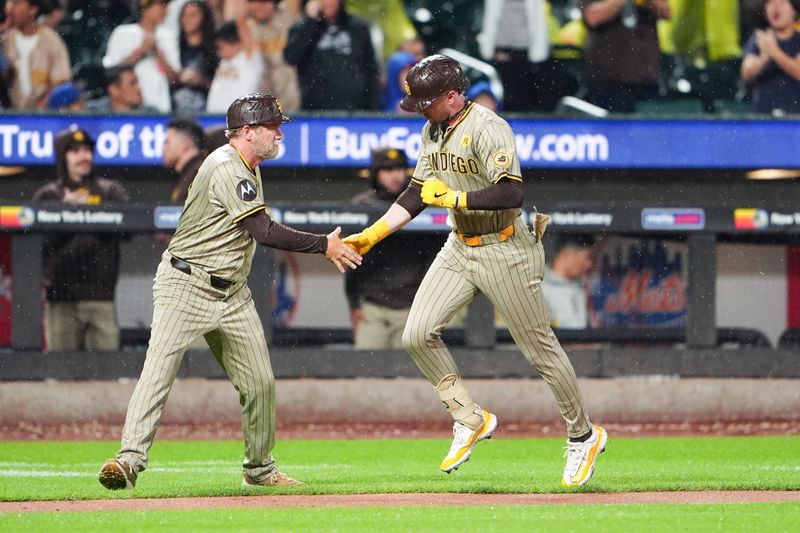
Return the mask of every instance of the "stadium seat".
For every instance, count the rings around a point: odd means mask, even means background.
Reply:
[[[796,349],[800,348],[800,328],[791,328],[784,331],[781,335],[778,342],[778,348],[785,349]]]
[[[717,333],[717,341],[718,345],[735,345],[739,347],[762,348],[771,348],[772,346],[765,334],[758,330],[745,328],[718,328]]]
[[[739,117],[752,114],[750,103],[745,101],[722,99],[715,99],[712,103],[717,114],[723,117]]]
[[[701,100],[696,98],[670,98],[666,97],[659,99],[642,101],[637,103],[635,107],[635,113],[639,115],[668,116],[696,116],[704,113],[705,109]]]

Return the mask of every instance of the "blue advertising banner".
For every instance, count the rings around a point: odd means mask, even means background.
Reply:
[[[800,128],[795,120],[656,120],[511,119],[516,137],[516,150],[523,168],[706,168],[710,169],[739,168],[799,168],[800,162],[796,148],[800,143]],[[159,164],[168,116],[96,116],[2,115],[0,119],[0,160],[7,165],[51,164],[53,160],[53,137],[58,132],[74,124],[84,128],[97,140],[96,155],[98,165],[144,165]],[[265,164],[278,166],[357,167],[367,166],[371,150],[380,146],[390,146],[405,150],[414,162],[419,154],[422,119],[399,117],[360,117],[301,117],[283,127],[286,138],[278,158]],[[222,117],[200,117],[200,122],[206,127],[224,124]]]

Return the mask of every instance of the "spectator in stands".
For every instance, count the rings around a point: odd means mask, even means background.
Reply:
[[[685,54],[691,56],[697,62],[711,62],[738,59],[742,56],[740,25],[740,5],[746,4],[749,0],[717,0],[709,1],[687,0],[670,0],[672,20],[658,28],[662,38],[661,45],[662,52],[676,54]],[[758,0],[763,7],[764,0]]]
[[[93,233],[81,232],[48,234],[44,238],[43,251],[46,285],[45,332],[48,351],[105,350],[117,350],[120,343],[114,303],[114,292],[118,276],[120,255],[119,244],[122,236],[114,233]],[[32,198],[34,202],[62,202],[71,206],[102,204],[108,202],[127,202],[130,198],[120,182],[95,176],[93,165],[94,142],[86,131],[78,128],[62,131],[55,139],[56,169],[57,179],[37,190]]]
[[[213,16],[207,4],[200,0],[191,0],[183,5],[180,16],[179,47],[181,67],[177,75],[177,80],[173,88],[173,109],[176,114],[182,114],[206,110],[208,92],[219,62],[214,43],[215,33]]]
[[[0,109],[7,109],[11,107],[11,103],[9,93],[9,83],[12,72],[11,64],[10,63],[3,52],[2,46],[0,46]]]
[[[424,43],[419,37],[415,37],[404,40],[400,45],[399,49],[400,51],[409,53],[415,56],[419,61],[427,55],[426,48]]]
[[[154,113],[158,111],[154,108],[143,105],[143,100],[138,78],[133,67],[129,65],[125,65],[106,70],[106,96],[87,102],[86,109],[98,114],[107,113],[116,114],[135,113]]]
[[[300,92],[296,69],[285,61],[283,54],[287,42],[289,27],[295,22],[295,18],[287,7],[279,0],[248,0],[249,15],[248,24],[257,48],[263,57],[264,65],[259,91],[266,94],[273,94],[281,101],[284,111],[291,112],[300,109]]]
[[[187,198],[189,189],[194,178],[204,159],[205,134],[201,126],[195,120],[188,118],[184,119],[174,119],[168,125],[162,151],[162,157],[164,165],[176,173],[178,178],[177,183],[171,194],[171,202],[178,204],[183,204]]]
[[[369,256],[365,256],[360,267],[345,274],[345,290],[350,309],[356,349],[402,349],[401,337],[414,295],[426,271],[441,246],[441,241],[430,237],[407,232],[399,232],[387,238],[394,240],[386,246],[374,248]],[[351,203],[373,208],[377,214],[384,212],[406,188],[410,180],[408,161],[404,152],[393,148],[383,148],[375,151],[372,156],[370,171],[371,188],[354,197]]]
[[[469,100],[488,108],[496,112],[500,111],[502,108],[502,103],[493,92],[489,83],[485,81],[481,81],[470,86],[465,95]]]
[[[671,11],[667,0],[649,0],[643,3],[635,0],[581,0],[583,19],[588,29],[584,55],[586,71],[587,101],[613,112],[627,113],[634,111],[636,101],[657,98],[661,77],[661,58],[656,28],[657,19],[671,19]]]
[[[53,87],[71,79],[71,70],[70,59],[64,42],[58,34],[49,27],[39,25],[37,21],[44,0],[6,0],[6,12],[8,28],[1,37],[0,45],[11,66],[9,92],[12,107],[18,109],[43,109],[47,106],[49,94]]]
[[[58,0],[43,0],[39,18],[38,19],[41,25],[49,27],[58,33],[58,27],[64,19],[66,12]]]
[[[222,25],[216,35],[216,42],[217,52],[221,60],[213,79],[209,92],[206,111],[210,113],[225,113],[232,102],[242,94],[248,94],[257,92],[263,67],[263,61],[259,53],[257,52],[244,15],[240,13],[235,22],[229,21]]]
[[[397,51],[388,58],[386,70],[386,83],[383,95],[383,100],[382,109],[385,111],[408,114],[399,107],[399,103],[406,94],[404,87],[405,79],[408,72],[419,60],[416,56],[404,51]]]
[[[341,0],[309,0],[305,7],[305,13],[301,20],[291,27],[284,55],[287,62],[297,67],[300,84],[302,108],[306,110],[380,110],[379,70],[368,27],[362,20],[347,13]]]
[[[393,53],[402,47],[403,43],[418,37],[418,33],[414,24],[407,15],[403,0],[347,0],[347,6],[348,12],[366,22],[373,31],[373,43],[381,60],[386,59]],[[422,53],[418,59],[422,59],[426,54]],[[428,3],[432,8],[436,3]],[[442,10],[451,10],[452,8],[446,8]]]
[[[509,111],[553,111],[562,97],[578,91],[577,81],[569,76],[550,56],[550,40],[548,32],[545,0],[485,0],[482,30],[479,39],[481,55],[494,66],[504,85],[505,109]]]
[[[741,79],[750,86],[752,91],[752,110],[757,113],[792,114],[800,113],[800,35],[795,28],[800,10],[800,3],[795,0],[767,0],[764,8],[769,27],[763,30],[757,29],[747,42],[741,67]]]
[[[163,113],[171,112],[170,83],[178,78],[176,72],[180,67],[180,59],[177,36],[159,24],[165,19],[167,0],[139,0],[140,16],[138,23],[118,25],[110,35],[103,64],[106,69],[122,65],[132,65],[141,85],[144,104],[150,106]]]
[[[84,101],[80,90],[75,85],[70,82],[65,82],[54,87],[49,96],[48,101],[48,109],[55,111],[67,112],[76,111],[84,110]]]
[[[557,240],[556,249],[551,267],[547,269],[542,285],[551,321],[551,326],[555,328],[572,329],[585,329],[589,327],[588,300],[586,285],[586,276],[593,266],[593,242],[591,238],[577,235],[564,235]]]

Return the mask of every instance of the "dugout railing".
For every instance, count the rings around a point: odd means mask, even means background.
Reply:
[[[751,238],[756,231],[759,238],[782,242],[800,241],[800,224],[768,227],[757,229],[737,227],[736,209],[699,206],[688,208],[651,208],[644,206],[629,206],[599,210],[583,205],[559,205],[557,213],[569,213],[569,217],[556,217],[548,230],[551,235],[566,232],[616,234],[651,237],[661,235],[685,241],[688,251],[685,328],[589,331],[565,331],[561,333],[564,342],[601,342],[623,344],[684,344],[691,348],[708,348],[731,343],[747,346],[764,346],[763,338],[745,330],[718,330],[716,322],[715,293],[717,241],[723,239]],[[181,210],[181,206],[113,205],[79,207],[51,204],[39,205],[3,206],[3,232],[12,233],[13,308],[12,313],[12,350],[36,350],[42,347],[42,321],[31,317],[42,317],[42,278],[41,245],[43,232],[74,231],[148,233],[168,231],[175,227]],[[356,231],[381,214],[347,204],[337,203],[300,205],[284,203],[271,206],[272,217],[301,229],[322,232],[340,224],[346,233]],[[497,343],[510,340],[506,333],[495,331],[494,312],[488,300],[479,299],[470,307],[460,339],[456,335],[455,342],[470,348],[489,349]],[[275,266],[274,255],[266,247],[259,247],[250,283],[268,335],[273,336],[271,320],[272,276]],[[403,231],[448,232],[445,210],[428,209]],[[289,331],[275,331],[279,343],[287,346],[309,344]],[[794,207],[776,205],[763,208],[764,215],[793,211]],[[341,332],[328,333],[332,343],[346,340]],[[146,333],[138,332],[140,342]]]

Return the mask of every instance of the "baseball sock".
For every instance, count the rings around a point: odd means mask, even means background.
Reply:
[[[470,397],[460,377],[451,373],[442,378],[435,388],[440,398],[453,419],[465,425],[474,431],[480,428],[484,421],[480,408]]]
[[[577,437],[571,437],[568,439],[572,442],[584,442],[591,438],[593,431],[594,430],[590,429],[589,432],[581,436]]]

